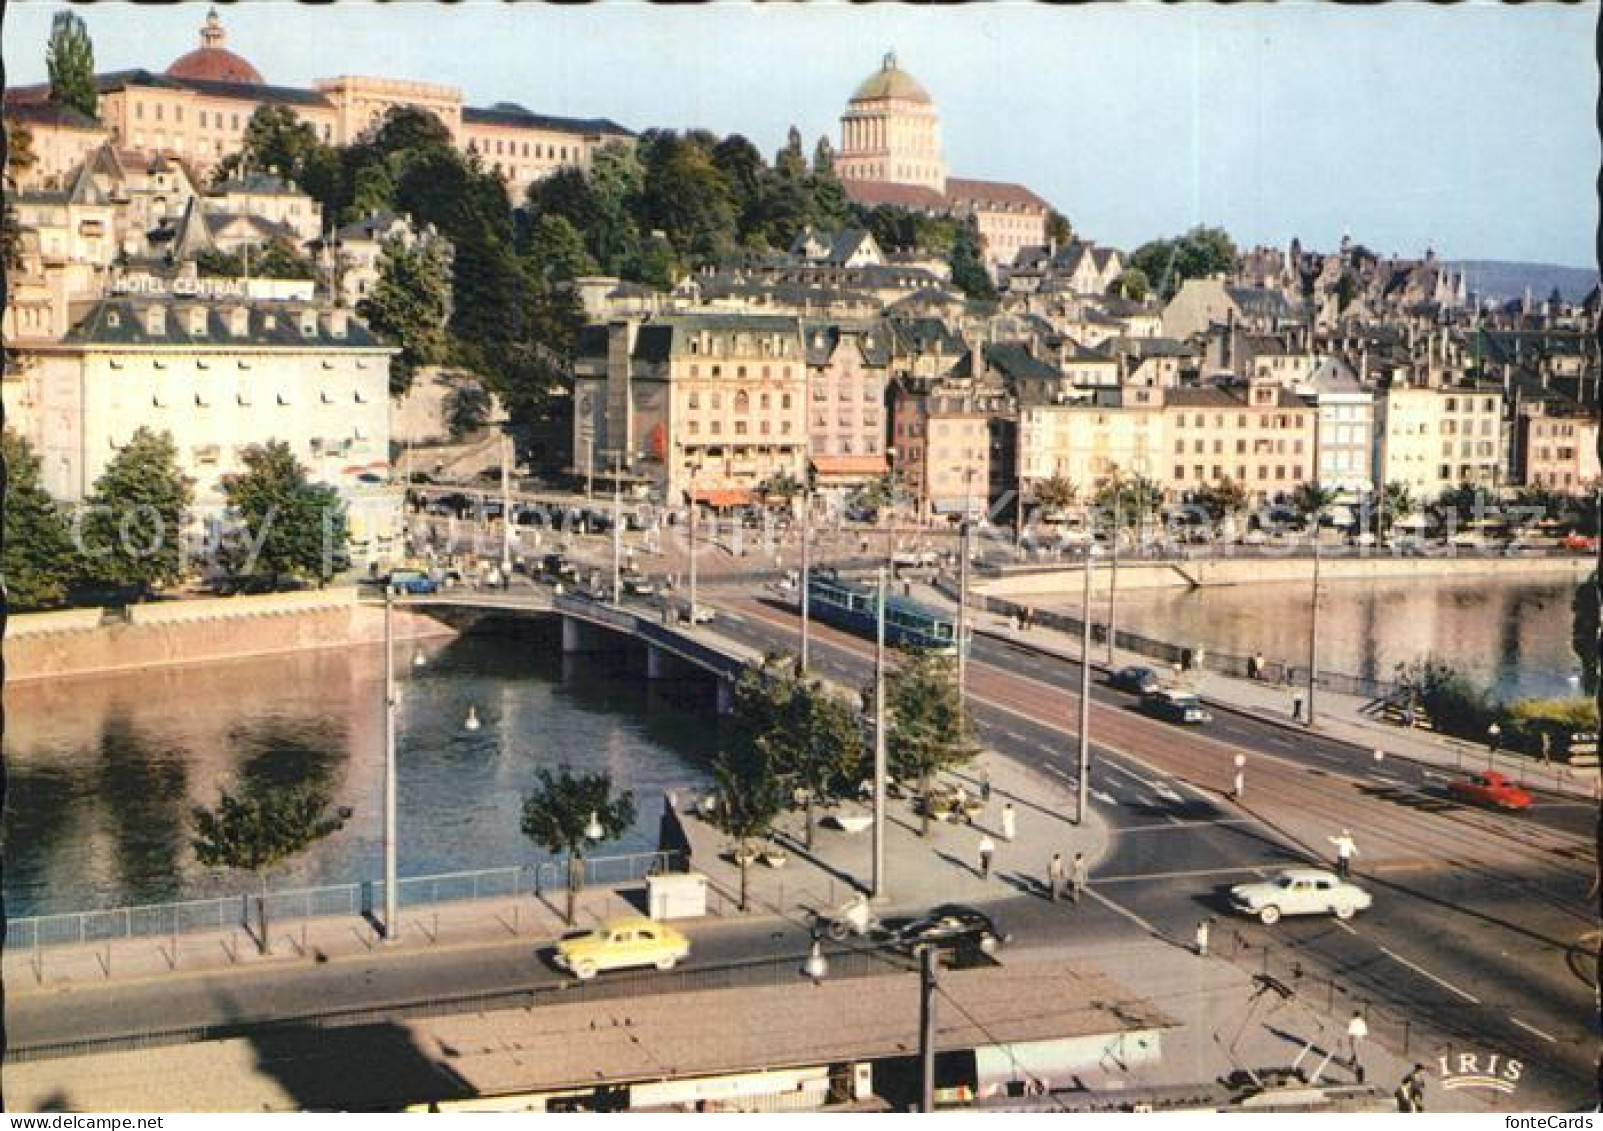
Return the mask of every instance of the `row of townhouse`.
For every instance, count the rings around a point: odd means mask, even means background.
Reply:
[[[1597,481],[1596,421],[1555,407],[1509,419],[1503,390],[1487,380],[1433,383],[1402,369],[1371,385],[1335,356],[1309,354],[1305,362],[1199,375],[1200,357],[1140,351],[1083,357],[1037,341],[983,342],[938,319],[825,320],[792,316],[681,313],[592,325],[582,334],[575,367],[574,467],[604,472],[615,463],[671,501],[695,495],[726,506],[755,501],[765,480],[810,477],[822,489],[849,491],[888,473],[923,516],[953,515],[1022,492],[1027,500],[1041,481],[1062,476],[1089,494],[1113,476],[1144,476],[1176,501],[1229,478],[1258,502],[1274,501],[1315,480],[1355,503],[1384,483],[1401,483],[1420,501],[1465,483],[1495,490],[1528,481],[1571,491]],[[1524,454],[1517,466],[1509,461],[1516,443]]]

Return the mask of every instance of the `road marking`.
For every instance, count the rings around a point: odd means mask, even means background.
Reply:
[[[1429,778],[1437,780],[1448,780],[1449,775],[1429,770],[1422,770],[1423,776]]]
[[[1480,1004],[1480,999],[1432,973],[1413,962],[1398,955],[1386,947],[1380,947],[1381,952],[1467,1001],[1473,1004]]]
[[[1136,783],[1141,784],[1145,784],[1145,779],[1142,778],[1121,766],[1115,761],[1108,759],[1103,759],[1102,763],[1105,768],[1118,773]]]
[[[1184,821],[1170,815],[1165,817],[1165,822],[1126,826],[1118,830],[1121,833],[1129,833],[1149,831],[1167,831],[1179,828],[1196,828],[1237,825],[1249,825],[1254,823],[1247,819],[1227,818],[1204,821]]]
[[[1510,1021],[1517,1026],[1525,1030],[1550,1043],[1558,1043],[1558,1038],[1538,1028],[1523,1021],[1518,1017],[1510,1015]]]
[[[1264,871],[1264,865],[1150,873],[1136,873],[1112,876],[1097,876],[1093,878],[1099,883],[1120,883],[1247,874],[1262,875]],[[1157,827],[1173,827],[1171,826],[1153,826]]]
[[[1024,745],[1028,744],[1028,739],[1023,735],[1015,731],[1008,730],[1002,732],[1005,737],[1019,744]]]
[[[1138,792],[1134,795],[1133,799],[1135,803],[1144,806],[1152,807],[1155,803],[1148,797],[1144,794]]]
[[[1375,781],[1401,788],[1402,784],[1399,780],[1376,773],[1372,772],[1367,775]]]
[[[1090,793],[1093,798],[1106,805],[1112,806],[1118,804],[1117,799],[1108,793],[1091,788]]]
[[[1166,801],[1177,804],[1183,803],[1183,798],[1176,792],[1164,784],[1155,785],[1155,792]]]
[[[1151,934],[1161,938],[1162,934],[1155,926],[1130,909],[1124,907],[1093,889],[1088,887],[1086,893],[1117,913],[1126,917]]]
[[[1351,925],[1339,919],[1332,919],[1334,925],[1352,935],[1356,936],[1357,932]]]

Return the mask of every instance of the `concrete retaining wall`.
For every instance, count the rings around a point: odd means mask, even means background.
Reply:
[[[1497,558],[1466,555],[1439,558],[1327,557],[1321,561],[1321,582],[1485,576],[1546,581],[1568,579],[1578,585],[1593,569],[1593,560],[1585,557],[1539,558]],[[1121,591],[1310,581],[1312,559],[1267,556],[1184,560],[1172,562],[1121,561],[1117,582]],[[1078,594],[1083,586],[1078,566],[1069,566],[1052,572],[1036,571],[1006,577],[982,579],[971,584],[975,592],[992,596]],[[1092,587],[1105,593],[1110,575],[1106,560],[1099,560]]]
[[[50,612],[13,615],[7,618],[6,637],[10,639],[52,633],[92,630],[100,625],[103,614],[101,608],[88,608]]]
[[[220,661],[325,648],[378,644],[383,640],[383,609],[356,604],[356,590],[345,588],[319,592],[164,603],[131,609],[130,623],[100,625],[101,610],[81,610],[78,623],[93,616],[74,630],[39,630],[33,626],[18,635],[11,621],[4,644],[7,680],[14,682],[107,673],[116,671]],[[409,640],[454,635],[456,631],[426,615],[399,609],[394,612],[396,639]]]

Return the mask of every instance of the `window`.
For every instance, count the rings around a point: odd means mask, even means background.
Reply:
[[[735,424],[735,433],[737,436],[746,435],[747,431],[747,425],[745,421],[737,421]]]
[[[134,107],[135,113],[135,118],[141,120],[144,118],[144,104],[141,102],[136,102]]]
[[[697,392],[693,391],[689,393],[687,400],[687,407],[692,410],[699,409],[700,405],[700,398]]]
[[[791,394],[787,393],[781,395],[781,409],[789,410],[792,406],[792,399]]]
[[[746,391],[740,390],[735,394],[733,408],[738,413],[744,413],[749,411],[749,397]]]

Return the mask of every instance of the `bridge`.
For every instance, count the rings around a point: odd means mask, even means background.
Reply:
[[[395,607],[506,613],[561,618],[563,654],[614,652],[627,640],[644,647],[646,677],[652,680],[674,678],[688,669],[705,673],[715,678],[719,713],[728,713],[732,706],[734,685],[749,663],[762,659],[759,653],[723,638],[714,638],[690,625],[666,619],[666,611],[638,609],[532,588],[523,592],[457,589],[426,595],[395,597]]]

